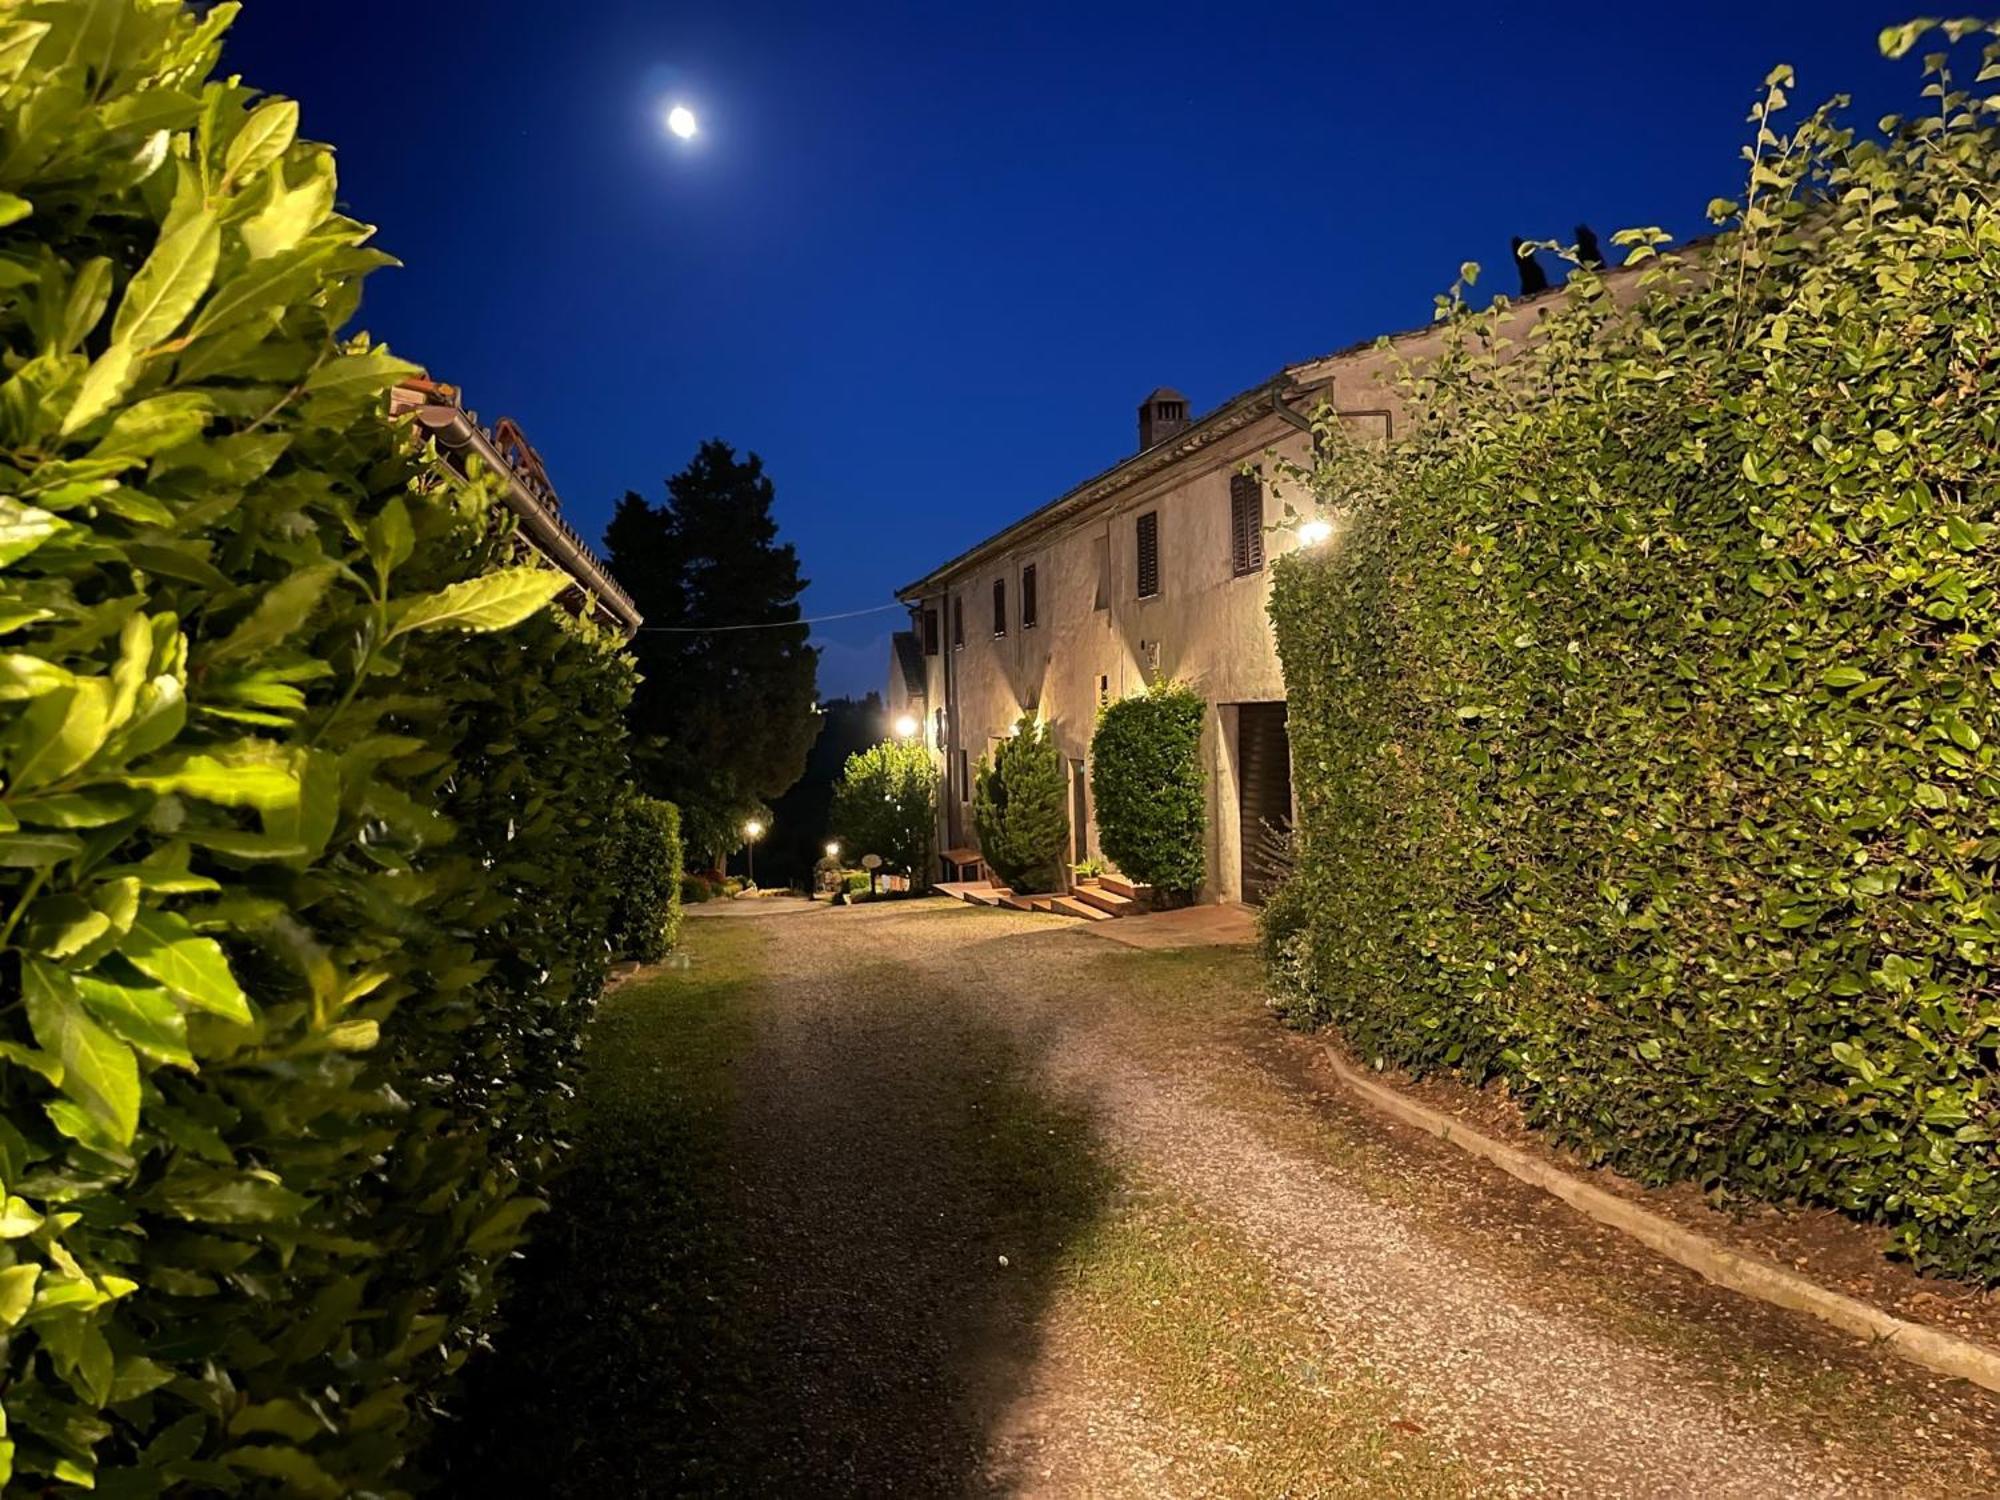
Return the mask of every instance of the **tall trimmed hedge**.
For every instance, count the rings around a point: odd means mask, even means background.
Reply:
[[[1415,424],[1386,452],[1346,446],[1330,416],[1315,486],[1346,532],[1329,557],[1294,554],[1278,566],[1272,610],[1287,682],[1301,820],[1298,874],[1267,915],[1267,937],[1292,1014],[1341,1026],[1365,1054],[1507,1079],[1536,1124],[1651,1183],[1690,1178],[1726,1194],[1827,1204],[1892,1227],[1894,1247],[1932,1270],[2000,1281],[2000,646],[2000,212],[2000,137],[1935,58],[1927,65],[1943,96],[1881,141],[1855,138],[1823,111],[1786,134],[1776,124],[1790,70],[1770,77],[1750,196],[1712,208],[1725,231],[1705,249],[1668,255],[1654,231],[1627,235],[1637,281],[1619,293],[1583,267],[1532,324],[1446,302],[1447,348],[1407,381]],[[1906,51],[1922,27],[1885,33],[1885,51]]]
[[[625,774],[619,740],[633,674],[611,639],[542,607],[565,580],[519,560],[487,485],[460,483],[384,422],[385,390],[409,368],[363,337],[340,338],[377,254],[364,227],[336,212],[332,152],[296,137],[297,107],[209,77],[233,4],[195,15],[173,0],[0,3],[0,774],[0,1328],[0,1483],[39,1490],[92,1485],[104,1495],[248,1491],[324,1495],[395,1492],[453,1371],[493,1330],[498,1268],[518,1241],[559,1144],[561,1086],[605,963],[607,817]]]
[[[975,776],[974,819],[983,859],[1008,886],[1020,892],[1049,892],[1063,889],[1063,866],[1068,837],[1068,817],[1063,762],[1050,728],[1031,715],[1023,714],[1012,733],[979,762]]]
[[[1205,880],[1206,789],[1200,754],[1201,734],[1207,711],[1206,702],[1186,683],[1159,683],[1142,694],[1113,702],[1102,709],[1092,743],[1092,788],[1101,848],[1126,876],[1171,899],[1191,897]]]
[[[613,825],[612,861],[614,877],[608,943],[611,954],[649,964],[665,956],[677,941],[681,919],[681,882],[684,857],[678,808],[671,803],[629,791],[619,802]]]

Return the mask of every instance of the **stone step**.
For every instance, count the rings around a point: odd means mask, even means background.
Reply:
[[[1074,898],[1090,905],[1110,916],[1119,917],[1140,909],[1139,903],[1132,898],[1101,887],[1079,886],[1072,893]]]
[[[1110,914],[1084,902],[1070,897],[1056,897],[1051,899],[1051,910],[1057,913],[1091,921],[1104,921],[1113,920]]]
[[[1100,885],[1103,889],[1128,900],[1143,903],[1149,901],[1152,893],[1151,887],[1128,881],[1122,877],[1107,874],[1100,878]]]

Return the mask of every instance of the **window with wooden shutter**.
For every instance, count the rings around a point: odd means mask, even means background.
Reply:
[[[993,635],[997,638],[1004,636],[1007,632],[1006,613],[1006,593],[1004,580],[995,580],[993,586]]]
[[[1036,626],[1038,615],[1037,567],[1033,563],[1023,567],[1021,578],[1021,600],[1020,604],[1021,626],[1025,630]]]
[[[923,651],[926,656],[939,655],[940,645],[939,612],[934,606],[923,610],[922,617],[922,631]]]
[[[1158,518],[1157,512],[1148,512],[1138,516],[1136,524],[1137,554],[1137,598],[1155,597],[1160,592]]]
[[[1231,516],[1231,555],[1233,576],[1243,576],[1260,570],[1264,566],[1263,501],[1261,479],[1255,474],[1239,473],[1232,476],[1230,484]]]
[[[965,643],[964,626],[964,613],[962,596],[954,596],[952,600],[953,624],[953,649],[962,649]]]

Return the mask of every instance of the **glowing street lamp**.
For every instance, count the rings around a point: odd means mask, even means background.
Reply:
[[[689,140],[695,137],[699,130],[699,123],[693,110],[687,105],[677,103],[670,108],[665,119],[666,128],[676,137],[682,140]]]
[[[836,840],[825,844],[825,853],[828,858],[833,859],[837,859],[839,855],[841,846]]]
[[[919,731],[921,726],[916,718],[908,714],[903,714],[894,721],[893,728],[897,737],[906,740],[913,738]]]
[[[1322,519],[1312,519],[1299,526],[1297,534],[1302,547],[1315,547],[1325,542],[1333,533],[1332,523]]]
[[[746,822],[742,830],[746,845],[747,879],[750,886],[755,887],[754,870],[754,844],[765,833],[765,825],[760,821],[753,819]]]

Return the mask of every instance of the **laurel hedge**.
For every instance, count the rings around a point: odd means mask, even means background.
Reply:
[[[1110,703],[1101,710],[1091,746],[1091,784],[1100,842],[1105,853],[1129,879],[1152,886],[1158,896],[1170,900],[1191,897],[1205,880],[1206,789],[1199,744],[1208,707],[1202,697],[1185,683],[1154,683],[1146,692]]]
[[[609,814],[624,780],[622,715],[634,678],[614,639],[543,607],[566,580],[522,561],[485,482],[463,484],[383,419],[386,388],[411,369],[364,336],[341,337],[378,254],[365,227],[336,212],[332,152],[297,137],[297,106],[210,76],[234,4],[195,12],[173,0],[6,0],[0,9],[0,842],[0,1483],[39,1491],[396,1494],[453,1372],[494,1329],[498,1268],[516,1245],[558,1151],[565,1079],[606,962]]]
[[[678,808],[673,803],[632,792],[620,799],[614,816],[611,858],[614,863],[613,892],[607,941],[611,954],[649,964],[665,956],[677,942],[681,919],[683,849]]]
[[[1444,350],[1404,378],[1412,423],[1388,450],[1352,446],[1323,413],[1321,460],[1307,476],[1344,539],[1278,565],[1272,611],[1286,676],[1301,821],[1298,872],[1265,917],[1283,1001],[1300,1021],[1337,1024],[1366,1056],[1507,1081],[1536,1125],[1650,1183],[1692,1179],[1723,1195],[1824,1204],[1889,1227],[1892,1246],[1925,1269],[2000,1282],[2000,592],[2000,143],[1991,108],[1952,82],[1949,45],[1978,32],[1988,73],[2000,62],[1992,27],[1955,22],[1927,67],[1926,113],[1862,139],[1826,111],[1781,131],[1789,69],[1767,80],[1748,196],[1713,205],[1719,237],[1675,255],[1655,230],[1622,235],[1636,270],[1607,278],[1578,266],[1566,293],[1527,313],[1444,298]],[[1909,51],[1923,24],[1884,33],[1886,52]]]

